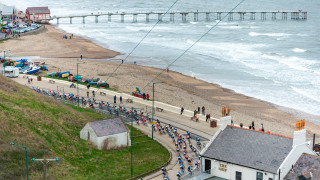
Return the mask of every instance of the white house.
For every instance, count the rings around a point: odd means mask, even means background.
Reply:
[[[13,66],[6,66],[3,71],[5,76],[8,77],[18,77],[19,75],[19,69]]]
[[[311,149],[306,141],[306,130],[302,129],[294,132],[294,136],[293,138],[280,135],[262,132],[238,127],[231,126],[231,116],[221,118],[220,123],[220,128],[203,150],[201,152],[201,172],[210,174],[213,177],[218,179],[237,180],[283,180],[284,178],[292,168],[299,158],[305,153],[313,155],[317,155]]]
[[[80,132],[80,138],[86,140],[88,140],[92,142],[96,145],[98,149],[102,150],[106,150],[115,149],[127,146],[131,145],[130,144],[130,140],[129,131],[122,120],[119,118],[115,118],[113,119],[102,120],[98,121],[88,122]]]

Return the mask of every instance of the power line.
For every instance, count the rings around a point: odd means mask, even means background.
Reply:
[[[127,60],[127,59],[136,49],[142,42],[151,32],[159,23],[160,22],[161,22],[162,17],[168,13],[172,8],[179,0],[176,0],[169,8],[158,20],[146,34],[137,44],[131,51],[123,60],[123,62]],[[112,76],[119,68],[123,63],[119,64],[116,68],[110,75],[107,79],[106,82],[112,77]]]
[[[149,84],[159,77],[163,72],[178,60],[183,56],[184,56],[186,52],[187,52],[197,43],[213,29],[223,20],[232,12],[241,4],[246,0],[242,0],[233,8],[220,20],[206,32],[198,39],[189,47],[181,54],[172,62],[165,68],[155,77],[142,88],[141,90],[145,89],[145,88],[150,85]]]

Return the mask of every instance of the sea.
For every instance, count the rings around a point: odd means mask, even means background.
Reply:
[[[170,15],[165,15],[162,22],[157,25],[128,58],[125,63],[136,63],[140,65],[162,68],[166,68],[171,63],[170,69],[211,83],[215,83],[239,93],[275,104],[280,107],[292,109],[312,115],[320,118],[320,0],[312,0],[304,1],[298,0],[244,0],[234,11],[255,11],[308,11],[308,20],[291,20],[290,13],[287,20],[282,20],[280,12],[275,20],[271,20],[271,14],[267,15],[267,20],[262,21],[258,13],[255,20],[250,20],[250,14],[245,14],[245,20],[239,21],[239,14],[234,14],[233,22],[226,18],[219,22],[216,18],[216,14],[211,14],[209,23],[205,21],[205,14],[199,14],[199,21],[195,22],[192,14],[187,14],[187,23],[182,22],[181,14],[175,14],[175,22],[170,22]],[[166,11],[174,4],[170,11],[185,11],[189,12],[202,11],[230,11],[241,1],[235,0],[178,0],[175,5],[173,0],[159,0],[155,1],[137,0],[30,0],[0,0],[3,4],[12,5],[21,10],[34,6],[49,6],[52,16],[80,15],[105,13]],[[61,19],[59,24],[55,21],[50,22],[64,31],[90,39],[102,46],[122,53],[114,59],[122,59],[126,57],[157,21],[158,15],[150,15],[150,22],[145,22],[145,15],[138,15],[137,22],[133,23],[133,16],[127,15],[122,24],[119,16],[112,16],[112,20],[108,23],[108,16],[99,16],[99,23],[95,23],[94,17],[86,17],[86,24],[82,24],[82,18],[73,18],[73,24],[69,24],[70,19]],[[186,53],[179,59],[175,61],[184,51],[192,45],[211,28],[213,29],[208,33]],[[320,125],[320,119],[316,118],[310,120]]]

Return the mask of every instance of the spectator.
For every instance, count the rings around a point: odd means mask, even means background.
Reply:
[[[180,115],[184,114],[183,113],[184,109],[185,108],[181,107],[181,111]]]
[[[120,102],[122,105],[122,96],[120,96]]]
[[[206,107],[202,106],[202,114],[205,115],[205,108]]]

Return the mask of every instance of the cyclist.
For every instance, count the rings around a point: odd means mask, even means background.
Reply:
[[[192,173],[191,166],[188,166],[188,170],[190,173],[192,177]]]

